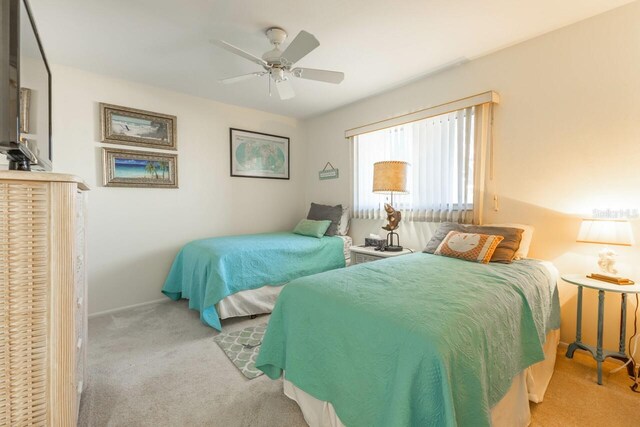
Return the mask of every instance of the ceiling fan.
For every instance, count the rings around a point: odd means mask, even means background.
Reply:
[[[290,81],[291,76],[306,79],[337,84],[341,83],[344,78],[344,73],[340,72],[307,68],[292,68],[293,65],[320,45],[319,41],[311,34],[304,30],[300,32],[286,48],[283,52],[280,47],[287,37],[286,31],[278,27],[272,27],[266,30],[266,36],[275,48],[263,54],[262,59],[222,40],[211,40],[214,44],[230,52],[246,59],[263,67],[263,71],[259,71],[243,75],[223,79],[218,81],[225,84],[235,83],[256,77],[269,76],[269,92],[271,96],[271,80],[275,83],[279,97],[284,100],[296,96]]]

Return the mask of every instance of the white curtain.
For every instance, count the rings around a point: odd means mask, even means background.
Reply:
[[[475,117],[476,107],[470,107],[449,113],[403,125],[355,136],[353,140],[353,188],[354,218],[380,219],[386,216],[383,210],[384,202],[390,202],[390,197],[372,193],[373,165],[376,161],[391,160],[400,160],[409,162],[411,166],[409,176],[407,195],[394,195],[394,208],[402,210],[404,220],[439,222],[448,221],[466,223],[477,221],[474,211],[474,183],[479,175],[473,172],[477,166],[474,142],[478,134],[475,128]]]

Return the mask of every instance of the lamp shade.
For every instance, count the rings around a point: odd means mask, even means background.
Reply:
[[[613,245],[631,246],[633,243],[633,237],[630,224],[627,220],[601,219],[584,219],[581,224],[577,240],[579,242],[604,244]]]
[[[407,176],[409,163],[402,161],[383,161],[374,163],[373,192],[385,194],[394,193],[407,194]]]

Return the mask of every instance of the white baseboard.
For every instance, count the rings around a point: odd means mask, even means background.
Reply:
[[[144,306],[149,305],[163,303],[173,301],[166,297],[164,298],[150,301],[131,305],[127,306],[98,312],[89,314],[87,318],[91,318],[98,317],[104,315],[111,314],[127,310]]]

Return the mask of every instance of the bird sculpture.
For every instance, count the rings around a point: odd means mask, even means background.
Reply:
[[[381,228],[388,231],[393,231],[397,229],[401,220],[401,212],[396,210],[389,204],[385,202],[384,208],[387,213],[387,219],[388,223]]]

